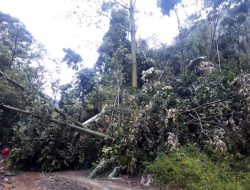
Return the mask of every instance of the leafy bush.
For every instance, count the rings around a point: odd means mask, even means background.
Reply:
[[[196,148],[192,147],[181,147],[178,151],[171,153],[168,155],[162,155],[157,158],[153,164],[146,163],[146,173],[153,173],[158,183],[165,184],[170,184],[184,188],[189,189],[195,190],[224,189],[229,190],[244,189],[243,187],[247,185],[249,178],[243,177],[241,183],[235,179],[237,178],[233,175],[229,166],[225,164],[219,165],[212,161],[206,154],[199,152]]]

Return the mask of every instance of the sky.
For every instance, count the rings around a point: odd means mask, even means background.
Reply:
[[[102,37],[108,29],[109,23],[108,17],[102,16],[97,12],[101,10],[101,0],[0,0],[0,11],[9,14],[14,17],[19,18],[25,25],[28,31],[30,31],[36,40],[44,45],[48,52],[47,58],[61,60],[64,55],[62,49],[65,48],[71,48],[83,57],[83,67],[90,67],[94,65],[98,55],[97,50],[102,42]],[[152,42],[171,44],[173,38],[178,32],[178,26],[176,16],[173,14],[169,17],[162,15],[160,10],[157,6],[157,0],[137,0],[136,5],[137,11],[136,16],[137,34],[137,38],[148,39],[150,44],[151,45],[156,44]],[[70,81],[73,75],[73,71],[67,68],[66,64],[62,64],[59,75],[62,84]],[[56,76],[55,70],[57,66],[47,59],[44,63],[52,75]],[[194,5],[185,10],[192,13],[195,9]],[[184,18],[185,16],[183,11],[180,11],[180,17]],[[119,2],[126,3],[126,0],[119,0]]]

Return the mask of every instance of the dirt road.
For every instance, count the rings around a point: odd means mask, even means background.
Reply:
[[[69,171],[49,173],[31,172],[18,172],[14,174],[7,170],[3,163],[0,163],[0,190],[139,190],[143,189],[154,190],[159,189],[155,187],[142,187],[140,184],[140,177],[131,179],[127,178],[129,177],[123,176],[120,178],[112,180],[92,179],[88,178],[89,171]]]
[[[99,179],[95,180],[90,179],[84,172],[76,171],[68,171],[64,172],[46,174],[37,172],[23,172],[17,175],[3,178],[4,179],[0,186],[0,190],[133,190],[148,189],[152,190],[158,188],[148,187],[143,187],[139,185],[139,180],[135,179],[131,180],[125,177],[113,180],[103,180]]]

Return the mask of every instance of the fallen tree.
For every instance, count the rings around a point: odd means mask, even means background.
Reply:
[[[81,127],[85,127],[87,128],[90,122],[97,121],[100,117],[104,113],[105,109],[106,106],[104,106],[101,112],[95,116],[91,118],[83,123],[81,123],[74,119],[64,114],[62,110],[61,110],[52,103],[51,102],[46,96],[46,95],[38,91],[37,90],[33,85],[32,87],[33,89],[40,98],[42,98],[42,100],[49,104],[53,107],[54,111],[61,115],[62,117],[70,122],[73,122],[76,126]],[[0,79],[8,81],[9,83],[22,90],[23,91],[29,92],[30,90],[26,88],[21,84],[15,80],[11,79],[7,74],[0,70]],[[30,84],[32,85],[31,81]]]
[[[97,137],[104,138],[106,140],[110,141],[114,141],[114,139],[108,135],[94,131],[84,127],[84,125],[89,125],[89,123],[96,120],[96,118],[98,117],[94,116],[95,119],[90,120],[89,122],[84,122],[86,123],[82,125],[83,127],[80,127],[73,124],[68,123],[53,119],[52,118],[48,119],[51,122],[60,125],[64,126],[69,127],[80,132],[81,132]],[[38,119],[43,119],[43,117],[35,114],[28,111],[13,107],[6,105],[2,103],[1,102],[0,109],[6,109],[14,111],[22,114],[29,115]],[[97,115],[100,116],[100,114]]]

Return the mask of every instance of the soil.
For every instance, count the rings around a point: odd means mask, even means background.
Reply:
[[[140,185],[140,177],[134,178],[129,179],[126,175],[119,178],[111,180],[97,179],[90,179],[88,176],[90,171],[66,171],[49,173],[33,172],[29,172],[17,171],[13,172],[9,170],[6,166],[6,161],[0,157],[0,190],[155,190],[160,189],[152,186],[148,187],[144,187]]]

